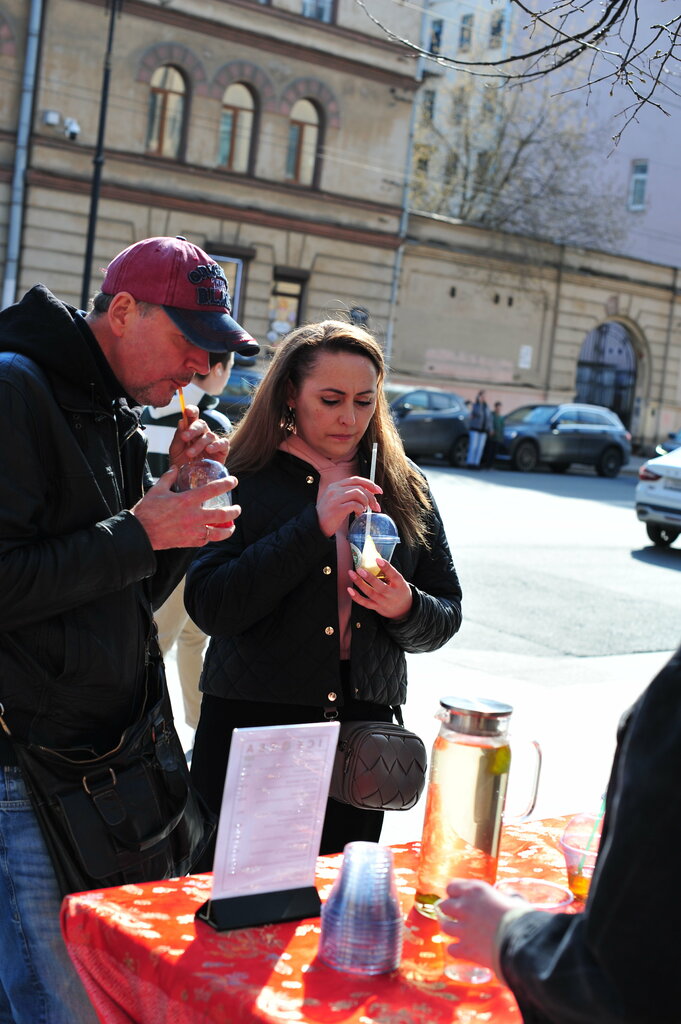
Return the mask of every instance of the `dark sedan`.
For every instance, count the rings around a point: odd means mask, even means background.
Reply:
[[[533,471],[541,463],[548,464],[554,472],[565,472],[573,462],[594,466],[598,475],[611,478],[617,476],[622,466],[628,462],[631,454],[631,436],[615,413],[604,407],[586,404],[539,404],[522,406],[506,415],[504,425],[504,440],[497,452],[497,458],[510,461],[515,469],[525,472]]]
[[[463,398],[456,393],[429,387],[414,388],[387,383],[384,390],[407,454],[415,459],[421,456],[445,456],[452,466],[460,467],[466,464],[469,422],[467,409]]]

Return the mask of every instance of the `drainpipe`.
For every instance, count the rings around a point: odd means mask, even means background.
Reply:
[[[11,189],[5,271],[1,309],[15,302],[16,295],[18,268],[21,240],[25,185],[28,150],[31,134],[31,123],[36,85],[36,77],[40,32],[42,21],[42,0],[30,0],[26,50],[16,142],[14,169]]]
[[[679,267],[674,267],[669,312],[667,322],[665,338],[665,348],[658,406],[661,410],[665,400],[665,387],[667,379],[668,367],[672,337],[673,325],[677,292]],[[650,384],[652,385],[652,373],[649,371]]]
[[[559,245],[559,262],[556,276],[555,289],[554,306],[551,321],[545,383],[545,400],[548,401],[548,397],[551,387],[554,353],[556,341],[556,335],[559,312],[565,255],[565,244]]]

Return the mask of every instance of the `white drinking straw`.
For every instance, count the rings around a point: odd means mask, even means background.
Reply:
[[[372,451],[370,469],[369,480],[373,483],[375,479],[377,456],[377,442],[374,442],[372,446]],[[365,536],[364,547],[366,549],[367,539],[370,535],[371,513],[371,508],[369,505],[367,508],[365,524]]]

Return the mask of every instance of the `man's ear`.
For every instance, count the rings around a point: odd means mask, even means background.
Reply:
[[[124,334],[129,320],[136,310],[137,305],[136,301],[129,292],[120,292],[114,296],[107,312],[107,316],[110,327],[115,336],[120,337]]]

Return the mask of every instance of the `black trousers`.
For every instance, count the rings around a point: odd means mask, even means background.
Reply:
[[[219,816],[233,729],[261,726],[291,725],[324,720],[324,708],[253,701],[231,700],[204,694],[202,701],[200,720],[195,734],[191,765],[191,779],[210,809]],[[359,840],[376,842],[380,838],[384,812],[358,809],[329,798],[327,805],[321,840],[320,854],[341,853],[346,843]],[[349,699],[345,695],[348,688],[344,683],[344,706],[339,709],[339,721],[372,720],[390,722],[393,717],[390,707]],[[206,853],[201,863],[195,867],[194,871],[208,871],[213,868],[214,842]]]

